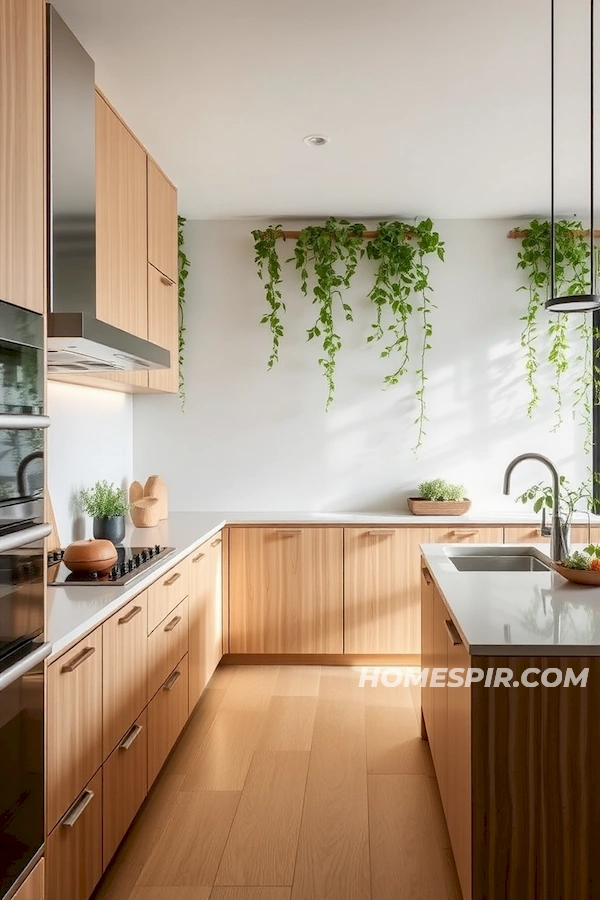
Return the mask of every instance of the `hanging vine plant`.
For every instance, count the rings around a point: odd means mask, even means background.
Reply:
[[[539,315],[550,295],[551,285],[551,222],[533,219],[527,227],[518,256],[517,268],[525,273],[527,282],[518,289],[528,294],[528,307],[521,320],[524,324],[521,336],[521,345],[525,351],[526,380],[531,393],[527,411],[530,418],[540,399],[536,378],[539,367],[539,357],[537,343],[540,333]],[[555,288],[557,297],[586,293],[590,286],[589,250],[581,222],[561,219],[555,223]],[[583,349],[576,360],[582,370],[574,396],[573,409],[574,415],[579,414],[586,428],[585,449],[591,448],[591,395],[593,374],[591,362],[591,345],[592,329],[587,313],[576,329],[578,343]],[[547,331],[551,341],[546,360],[554,367],[555,381],[552,387],[556,400],[556,430],[563,422],[562,380],[569,368],[569,353],[570,349],[567,314],[548,315]]]
[[[185,343],[185,331],[184,314],[186,287],[185,282],[189,273],[190,261],[184,250],[184,227],[187,220],[183,217],[178,215],[178,311],[179,319],[178,340],[179,394],[181,401],[182,411],[185,407],[185,386],[183,370]]]
[[[353,321],[353,310],[342,294],[350,285],[361,258],[365,255],[378,263],[373,286],[368,296],[375,308],[375,318],[367,342],[386,341],[380,357],[395,359],[394,370],[384,377],[385,388],[397,384],[410,368],[409,321],[418,313],[422,336],[415,373],[418,379],[417,399],[419,404],[417,449],[422,444],[426,419],[425,392],[426,381],[425,360],[432,334],[431,312],[433,305],[426,257],[431,253],[444,260],[444,245],[429,218],[419,223],[381,222],[377,232],[367,234],[363,224],[330,218],[324,225],[307,227],[294,234],[296,245],[291,260],[299,272],[302,295],[311,296],[318,309],[315,323],[307,332],[308,340],[321,339],[323,354],[319,360],[327,385],[326,409],[331,405],[335,391],[335,365],[342,341],[336,323],[340,314],[348,321]],[[280,224],[253,232],[256,264],[259,276],[263,281],[269,311],[260,319],[271,331],[272,347],[268,362],[269,370],[278,361],[280,345],[284,332],[282,315],[287,311],[280,292],[282,267],[277,248],[278,241],[285,235]],[[414,296],[418,298],[416,305],[410,300]]]

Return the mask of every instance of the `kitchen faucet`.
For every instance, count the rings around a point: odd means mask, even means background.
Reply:
[[[544,464],[549,470],[552,477],[553,509],[551,535],[551,557],[553,561],[560,561],[568,555],[568,550],[566,538],[566,526],[560,515],[560,485],[558,472],[552,462],[545,456],[535,453],[524,453],[512,460],[507,467],[504,477],[504,494],[508,495],[510,491],[510,481],[512,473],[517,464],[527,459],[536,460]]]

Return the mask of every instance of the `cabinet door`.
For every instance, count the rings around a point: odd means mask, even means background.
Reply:
[[[403,654],[420,654],[420,556],[419,545],[429,541],[429,528],[345,528],[344,533],[345,628],[344,652],[348,653]]]
[[[46,309],[46,292],[45,206],[46,202],[45,69],[45,3],[41,0],[1,0],[0,9],[0,299],[42,314]]]
[[[179,317],[177,284],[152,266],[148,264],[148,336],[149,340],[169,350],[171,359],[170,369],[156,369],[148,371],[148,384],[150,388],[171,393],[177,393],[179,389]]]
[[[187,655],[177,666],[148,705],[148,789],[152,785],[188,719],[188,660]]]
[[[147,599],[145,591],[131,601],[102,625],[103,637],[103,758],[106,758],[141,712],[147,703]]]
[[[176,284],[178,276],[178,232],[177,209],[177,190],[152,159],[148,157],[147,170],[148,217],[148,262]]]
[[[169,570],[148,588],[148,633],[152,632],[179,604],[182,600],[188,596],[188,569],[187,560],[185,560]]]
[[[154,696],[172,670],[188,651],[188,600],[186,597],[157,627],[147,638],[148,650],[148,699]]]
[[[222,535],[217,536],[199,547],[190,557],[189,630],[189,707],[190,713],[195,706],[222,657]]]
[[[46,864],[47,900],[88,900],[103,871],[102,846],[102,770],[100,769],[87,785],[65,816],[49,835],[46,844]]]
[[[41,859],[21,886],[11,900],[44,900],[44,859]]]
[[[447,812],[448,769],[447,765],[448,743],[448,689],[444,686],[435,686],[431,688],[433,716],[433,743],[430,736],[430,747],[432,754],[439,788],[444,808]],[[448,663],[448,636],[446,624],[447,614],[445,605],[437,589],[434,586],[433,599],[433,669],[444,669],[444,678],[440,678],[440,682],[445,682],[445,673]]]
[[[539,526],[528,526],[512,526],[504,528],[504,542],[508,544],[515,544],[520,543],[529,544],[550,543],[550,537],[541,535]]]
[[[230,533],[230,648],[232,653],[343,653],[343,528],[304,528],[282,527],[278,528],[231,528]]]
[[[487,527],[478,527],[460,526],[449,528],[446,526],[431,527],[430,538],[432,543],[470,543],[493,544],[502,544],[504,540],[504,528],[497,526]]]
[[[447,741],[447,796],[446,811],[447,823],[463,896],[467,898],[471,898],[471,762],[472,758],[471,745],[471,690],[469,686],[447,687],[448,722]],[[450,631],[448,635],[448,668],[468,669],[471,665],[471,658],[448,616]]]
[[[47,789],[47,829],[49,832],[68,807],[72,804],[95,772],[100,768],[103,758],[102,731],[102,628],[97,629],[47,667],[47,762],[46,767]]]
[[[142,714],[125,735],[119,744],[103,765],[103,865],[105,870],[147,794],[147,749],[148,745],[147,714],[145,709]]]
[[[434,634],[433,630],[434,614],[433,604],[434,600],[434,583],[423,559],[421,560],[421,667],[430,672],[433,666],[434,652]],[[421,688],[421,702],[422,714],[431,747],[435,741],[434,733],[433,700],[433,689],[427,684]]]
[[[97,317],[143,339],[148,337],[147,302],[147,220],[146,153],[106,101],[97,93],[96,98],[96,167]]]

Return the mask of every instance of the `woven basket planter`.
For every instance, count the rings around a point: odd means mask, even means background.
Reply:
[[[471,501],[467,499],[459,501],[431,501],[418,498],[409,498],[407,502],[410,510],[413,515],[420,516],[461,516],[468,512],[471,506]]]

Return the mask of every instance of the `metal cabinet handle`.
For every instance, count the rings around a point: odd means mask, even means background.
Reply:
[[[163,690],[168,692],[172,690],[181,675],[180,671],[176,670],[178,671],[173,672],[165,682],[163,686]]]
[[[171,620],[164,628],[164,632],[169,632],[173,631],[178,624],[182,621],[182,617],[178,615]]]
[[[217,546],[222,543],[222,539],[220,538],[218,538],[211,542],[211,546],[213,547]]]
[[[422,569],[422,573],[425,581],[427,585],[431,585],[432,583],[431,573],[427,567],[423,567]]]
[[[82,793],[60,822],[61,825],[67,827],[73,827],[86,808],[94,797],[94,792],[86,789]]]
[[[192,562],[195,563],[205,557],[205,553],[203,552],[202,552],[192,559]]]
[[[69,662],[63,665],[61,669],[61,673],[71,673],[95,653],[96,649],[95,647],[86,647],[75,657]]]
[[[463,643],[461,638],[452,620],[445,620],[445,625],[450,638],[454,646],[458,646]]]
[[[171,279],[166,276],[162,275],[161,275],[160,279],[162,284],[166,285],[167,286],[172,286],[174,283]]]
[[[118,624],[123,625],[127,624],[137,615],[142,611],[142,606],[134,606],[125,616],[118,619]]]
[[[450,532],[454,535],[465,536],[473,536],[479,534],[479,529],[473,530],[455,529]]]
[[[139,724],[134,724],[124,737],[122,741],[118,746],[120,750],[128,750],[134,742],[139,735],[143,729]]]
[[[177,572],[164,582],[164,586],[170,586],[176,582],[181,576],[181,575],[182,574]]]
[[[0,429],[18,430],[45,429],[50,426],[50,417],[43,415],[28,415],[0,414]]]
[[[277,529],[275,533],[282,536],[291,536],[300,535],[303,531],[300,529]]]

